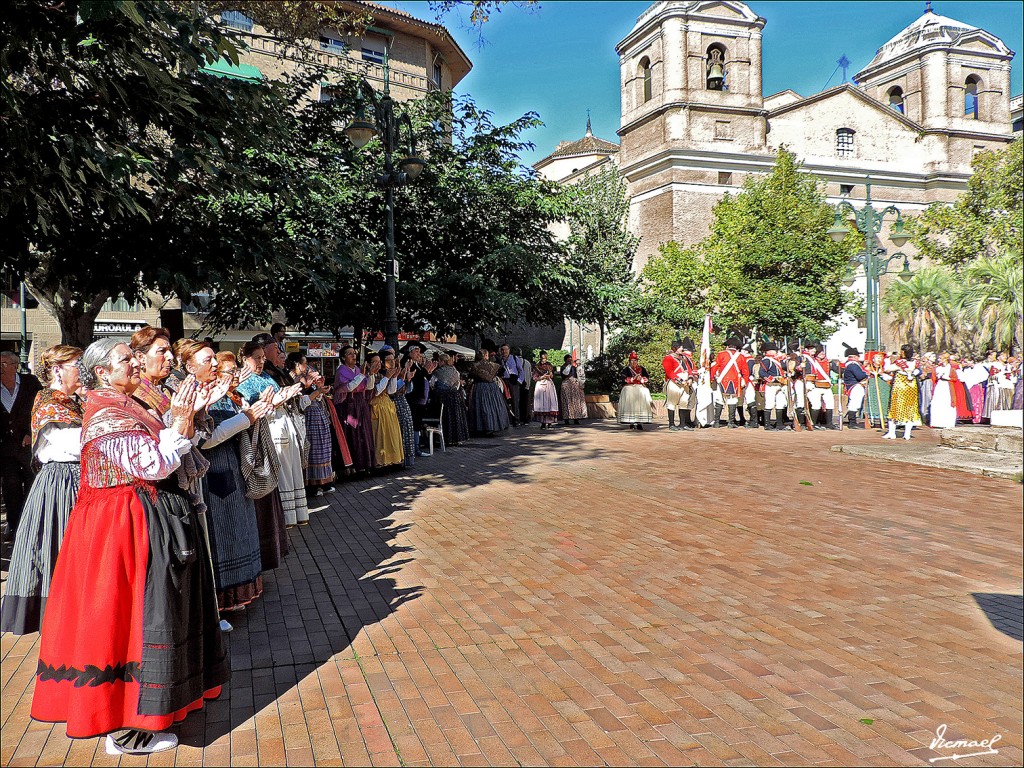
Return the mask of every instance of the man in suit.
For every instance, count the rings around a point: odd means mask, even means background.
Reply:
[[[501,368],[500,375],[508,388],[511,408],[513,417],[513,426],[519,426],[525,422],[522,417],[520,389],[526,380],[523,359],[512,354],[509,344],[502,344],[499,350],[499,357],[497,361]]]
[[[31,467],[31,416],[35,398],[42,386],[32,374],[18,372],[19,356],[11,351],[0,352],[0,488],[6,513],[7,525],[4,535],[5,540],[12,540],[19,524],[22,508],[33,478]]]

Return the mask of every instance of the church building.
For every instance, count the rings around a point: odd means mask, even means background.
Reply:
[[[849,82],[809,96],[787,90],[764,97],[762,87],[762,33],[767,21],[744,3],[730,0],[661,0],[651,5],[617,46],[620,64],[621,122],[619,152],[602,149],[568,164],[558,161],[560,148],[535,166],[542,175],[559,181],[615,161],[626,179],[631,200],[630,227],[641,239],[634,266],[638,272],[667,240],[691,246],[708,235],[713,207],[726,192],[739,193],[748,175],[769,173],[781,145],[794,152],[806,170],[822,181],[830,203],[848,198],[858,209],[863,203],[868,180],[875,209],[895,204],[904,214],[917,214],[934,202],[951,202],[967,188],[972,156],[983,150],[1004,148],[1014,137],[1011,114],[1010,65],[1014,53],[992,33],[928,10],[878,49],[872,61]],[[863,332],[853,320],[830,344],[863,342]],[[884,229],[879,242],[894,252]],[[865,293],[862,276],[854,288]],[[883,327],[882,341],[892,344]]]

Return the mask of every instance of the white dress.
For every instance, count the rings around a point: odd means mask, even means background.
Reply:
[[[930,427],[935,428],[951,428],[956,427],[957,411],[953,398],[953,391],[950,383],[951,373],[951,365],[938,365],[935,370],[936,379],[930,406]]]

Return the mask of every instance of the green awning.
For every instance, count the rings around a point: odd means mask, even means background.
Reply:
[[[243,63],[236,65],[221,57],[217,62],[202,67],[203,72],[219,77],[225,77],[255,82],[261,82],[264,78],[263,73],[255,66]]]

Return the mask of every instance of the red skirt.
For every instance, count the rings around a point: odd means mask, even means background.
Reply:
[[[86,739],[129,727],[153,731],[165,729],[218,694],[230,675],[217,612],[216,594],[206,541],[186,498],[179,492],[126,486],[96,489],[83,486],[69,523],[55,570],[41,632],[39,660],[31,716],[45,722],[67,722],[67,736]]]

